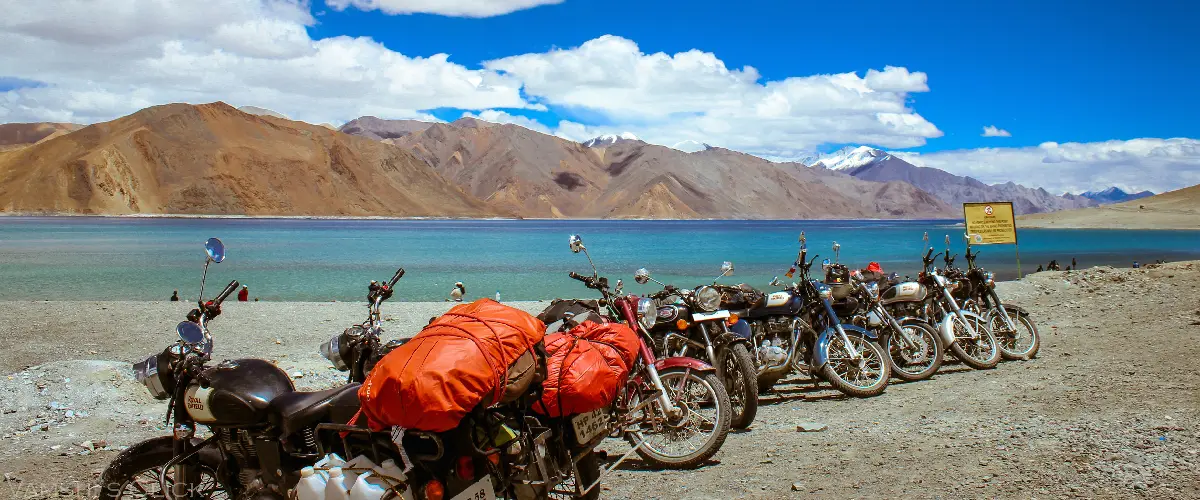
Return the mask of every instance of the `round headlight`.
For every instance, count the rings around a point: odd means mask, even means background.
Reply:
[[[819,295],[821,299],[827,300],[831,300],[833,291],[832,288],[825,284],[820,282],[814,282],[814,285],[817,290]]]
[[[147,389],[154,398],[160,400],[168,398],[174,389],[173,380],[169,379],[172,375],[167,366],[163,366],[160,372],[159,357],[165,354],[155,354],[134,365],[135,379],[147,388]]]
[[[871,297],[877,297],[879,293],[879,286],[878,282],[872,282],[866,285],[868,292]]]
[[[638,320],[642,327],[649,331],[654,326],[657,320],[657,306],[655,300],[648,298],[643,298],[638,301],[637,308]]]
[[[696,290],[695,296],[697,305],[703,312],[711,312],[715,311],[720,307],[721,299],[721,295],[719,291],[710,286],[702,286]]]
[[[994,273],[990,272],[985,272],[984,275],[987,284],[990,286],[994,285]]]
[[[326,359],[330,361],[337,370],[342,371],[348,370],[348,366],[341,353],[342,341],[342,337],[350,331],[348,329],[347,332],[342,334],[336,335],[329,340],[321,344],[319,348],[320,354]]]

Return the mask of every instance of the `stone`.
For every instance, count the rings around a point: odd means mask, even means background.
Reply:
[[[826,430],[829,428],[826,424],[811,422],[803,422],[805,423],[798,424],[796,428],[797,432],[821,432]]]

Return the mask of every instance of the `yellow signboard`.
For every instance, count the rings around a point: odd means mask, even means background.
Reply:
[[[1017,239],[1012,202],[991,202],[989,203],[964,203],[963,207],[967,236],[971,245],[1002,244],[1017,244]]]

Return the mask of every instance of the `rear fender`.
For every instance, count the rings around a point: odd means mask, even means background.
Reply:
[[[838,337],[837,328],[830,326],[820,333],[817,339],[815,351],[813,354],[813,368],[820,371],[828,361],[828,347],[833,338]],[[872,331],[856,326],[843,323],[842,327],[847,336],[861,336],[873,342],[878,340],[878,335]]]
[[[676,368],[685,368],[700,372],[716,372],[715,368],[707,363],[698,359],[687,357],[678,356],[676,357],[660,358],[655,361],[655,369],[661,373],[666,370]]]

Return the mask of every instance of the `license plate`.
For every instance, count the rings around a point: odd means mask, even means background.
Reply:
[[[585,444],[598,435],[607,431],[608,413],[604,407],[590,412],[578,415],[572,418],[572,422],[576,438],[577,443],[581,444]]]
[[[459,494],[452,498],[452,500],[496,500],[491,478],[489,474]]]
[[[692,315],[693,321],[703,321],[717,319],[726,319],[730,317],[730,312],[726,310],[722,310],[711,313],[695,313]]]

